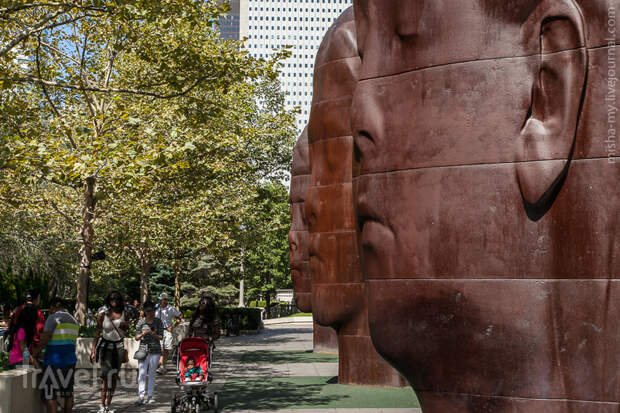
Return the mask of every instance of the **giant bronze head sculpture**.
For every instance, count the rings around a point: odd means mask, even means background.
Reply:
[[[293,283],[294,297],[297,307],[303,312],[311,312],[311,277],[309,269],[308,228],[305,216],[304,203],[309,184],[310,172],[308,149],[307,127],[299,137],[294,149],[291,173],[290,198],[291,218],[291,228],[289,232],[289,248],[291,275]]]
[[[310,186],[305,204],[310,236],[310,268],[312,275],[312,303],[313,315],[320,325],[333,327],[338,333],[339,355],[339,382],[348,384],[403,385],[404,381],[392,367],[379,357],[372,345],[368,330],[366,294],[364,279],[360,268],[352,193],[352,169],[353,139],[350,126],[350,114],[352,98],[359,74],[360,60],[356,43],[353,9],[349,7],[333,25],[325,36],[318,53],[315,65],[313,101],[308,129],[311,171]]]
[[[619,0],[355,0],[355,14],[362,65],[361,76],[354,98],[352,120],[360,175],[354,184],[364,270],[367,277],[370,332],[377,350],[404,374],[419,395],[424,412],[617,412],[620,407],[620,261],[619,194],[620,169],[605,142],[610,128],[608,97],[617,95],[616,80],[607,79],[619,61],[615,50],[607,46],[611,23],[609,8],[620,9]]]
[[[312,312],[311,293],[311,275],[309,270],[308,227],[305,215],[304,203],[309,184],[310,174],[307,127],[299,137],[294,149],[291,173],[290,199],[291,215],[291,228],[289,232],[289,246],[291,277],[293,283],[294,297],[297,307],[304,312]],[[313,336],[314,352],[337,353],[338,349],[337,337],[333,329],[322,326],[315,322],[313,326]]]

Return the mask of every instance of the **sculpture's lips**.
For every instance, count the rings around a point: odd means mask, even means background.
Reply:
[[[290,274],[295,292],[306,293],[310,292],[310,290],[306,291],[307,287],[307,283],[304,278],[306,276],[302,270],[296,269],[291,268]]]
[[[300,270],[298,269],[294,269],[291,265],[291,270],[290,272],[291,278],[294,284],[297,281],[297,277],[300,277],[302,274]]]
[[[385,225],[377,212],[370,205],[367,201],[367,193],[363,190],[359,190],[357,198],[357,215],[358,229],[362,236],[362,241],[364,244],[364,234],[368,232],[368,231],[372,231],[372,227],[376,225],[371,225],[369,224]]]

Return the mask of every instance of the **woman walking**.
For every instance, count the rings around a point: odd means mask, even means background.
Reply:
[[[206,296],[200,299],[199,303],[191,318],[189,325],[189,336],[196,337],[200,337],[212,342],[219,338],[220,334],[220,324],[215,303],[211,297]]]
[[[105,413],[109,411],[111,403],[116,387],[120,370],[122,363],[127,362],[127,353],[125,349],[123,340],[129,327],[124,311],[124,301],[122,295],[117,291],[113,291],[106,297],[105,302],[106,310],[100,313],[97,318],[97,326],[91,352],[91,362],[99,361],[101,368],[101,399],[99,413]]]
[[[155,387],[156,370],[162,353],[160,342],[163,338],[164,330],[162,320],[155,317],[155,305],[151,302],[147,302],[143,305],[144,317],[140,319],[136,327],[136,340],[140,341],[140,346],[134,357],[138,360],[139,369],[138,384],[138,405],[142,405],[146,403],[154,403],[153,395]],[[146,391],[147,379],[148,377],[148,391]]]
[[[36,360],[29,357],[29,351],[34,343],[37,330],[38,310],[32,306],[27,306],[22,309],[19,314],[15,323],[11,323],[9,331],[9,344],[8,349],[10,349],[9,358],[9,363],[12,369],[31,364],[36,365]]]

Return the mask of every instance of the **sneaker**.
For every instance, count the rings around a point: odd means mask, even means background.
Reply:
[[[157,369],[157,373],[161,374],[165,374],[166,372],[166,368],[163,366],[162,366]]]
[[[138,398],[137,403],[136,401],[136,405],[140,406],[145,404],[144,398]]]
[[[157,402],[152,398],[149,398],[147,402],[145,403],[149,404],[153,404]]]
[[[106,410],[106,406],[101,404],[99,407],[98,413],[106,413],[107,409]]]

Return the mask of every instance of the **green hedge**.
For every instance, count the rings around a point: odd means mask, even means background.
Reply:
[[[8,353],[6,353],[0,352],[0,372],[8,370],[10,366],[9,363],[9,357]]]
[[[258,330],[261,326],[261,310],[258,308],[219,308],[218,310],[221,320],[223,329],[227,326],[227,321],[234,317],[238,317],[240,330]]]
[[[252,301],[249,303],[249,307],[252,308],[258,307],[263,308],[267,307],[266,306],[266,301],[262,301],[262,300],[260,301]]]

